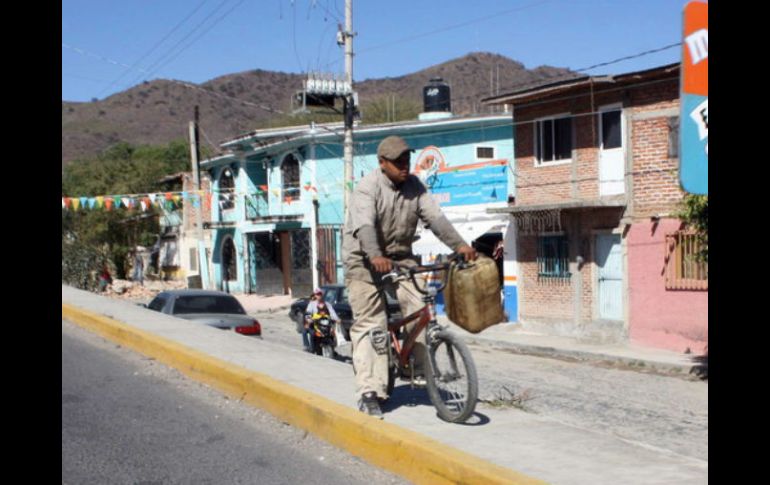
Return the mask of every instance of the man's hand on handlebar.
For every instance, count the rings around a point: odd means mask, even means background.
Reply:
[[[477,258],[477,251],[473,247],[466,245],[462,245],[456,252],[464,256],[466,261],[475,261]]]
[[[379,256],[371,259],[371,263],[375,270],[380,273],[385,273],[390,272],[393,266],[391,260],[385,257]]]

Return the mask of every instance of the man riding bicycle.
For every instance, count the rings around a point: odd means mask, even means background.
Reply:
[[[389,136],[378,145],[377,155],[380,166],[362,179],[352,194],[344,230],[342,253],[345,270],[345,283],[349,290],[349,301],[353,312],[354,322],[350,331],[359,410],[382,419],[379,399],[387,399],[388,358],[387,319],[385,305],[379,293],[383,287],[382,274],[391,271],[393,261],[408,265],[418,265],[417,258],[412,252],[412,245],[418,222],[422,221],[448,247],[472,261],[477,257],[476,251],[464,241],[445,216],[423,183],[415,176],[409,174],[411,149],[401,137]],[[424,305],[420,294],[411,281],[401,279],[383,289],[395,292],[404,315],[417,311]],[[425,334],[423,330],[415,347],[415,374],[420,375],[425,365]]]

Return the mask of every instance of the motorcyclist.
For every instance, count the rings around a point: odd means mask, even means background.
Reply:
[[[303,343],[307,352],[312,352],[312,318],[314,314],[327,315],[334,329],[335,322],[341,322],[333,307],[324,300],[322,289],[316,289],[313,293],[313,297],[309,303],[305,310],[305,316],[303,332]]]

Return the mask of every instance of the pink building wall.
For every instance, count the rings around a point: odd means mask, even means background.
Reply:
[[[632,343],[682,352],[689,348],[695,355],[705,352],[708,341],[708,291],[696,291],[666,290],[664,273],[665,235],[677,231],[680,227],[680,221],[673,219],[661,219],[657,225],[647,220],[632,224],[627,237],[628,272],[629,284],[629,338]]]

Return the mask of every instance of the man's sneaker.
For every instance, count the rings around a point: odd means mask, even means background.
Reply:
[[[427,383],[425,377],[422,375],[415,375],[412,381],[412,384],[417,387],[426,387]]]
[[[360,411],[365,413],[376,418],[383,419],[383,415],[381,410],[379,404],[377,396],[375,392],[369,392],[363,394],[358,403],[359,409]]]

